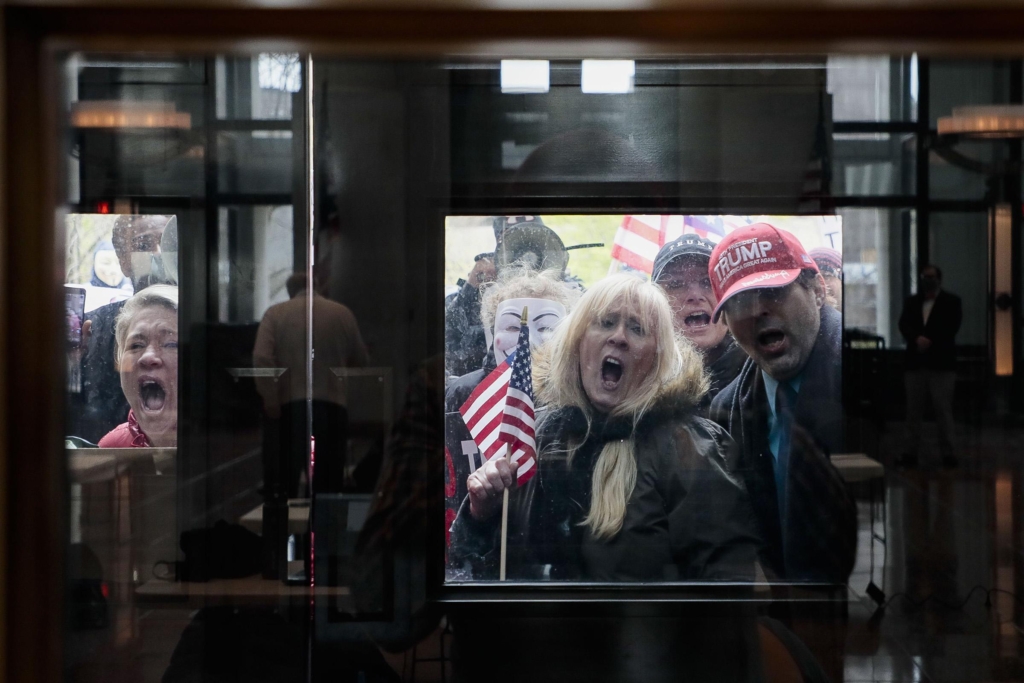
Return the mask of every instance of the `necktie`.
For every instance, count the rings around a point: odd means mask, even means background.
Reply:
[[[785,528],[788,472],[789,466],[791,428],[793,419],[793,411],[797,398],[797,393],[788,382],[780,382],[776,388],[775,405],[776,418],[780,430],[779,451],[777,455],[775,466],[775,477],[780,517],[783,531]]]

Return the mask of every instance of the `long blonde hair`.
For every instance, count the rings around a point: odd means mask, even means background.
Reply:
[[[545,347],[536,354],[534,376],[539,402],[552,407],[575,407],[581,410],[588,423],[587,436],[578,442],[568,444],[569,461],[588,436],[595,409],[587,396],[582,383],[579,348],[584,335],[591,323],[605,315],[612,307],[624,301],[636,315],[645,334],[653,335],[657,341],[655,362],[646,380],[608,415],[612,418],[630,418],[634,428],[669,388],[679,401],[695,404],[709,387],[700,354],[689,341],[674,331],[672,310],[662,289],[631,274],[619,274],[605,278],[584,294],[571,314],[563,321]],[[621,530],[628,502],[636,482],[635,433],[627,439],[606,442],[600,454],[593,473],[591,505],[584,522],[599,539],[611,539]]]

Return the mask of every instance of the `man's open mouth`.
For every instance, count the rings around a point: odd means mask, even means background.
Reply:
[[[142,407],[147,411],[154,412],[162,410],[166,401],[166,390],[158,380],[152,379],[142,379],[139,384],[139,391],[142,402]]]
[[[612,390],[617,386],[623,375],[624,366],[620,360],[612,357],[607,357],[602,361],[601,372],[602,385],[608,390]]]
[[[786,336],[783,331],[776,329],[772,329],[761,332],[757,337],[758,345],[767,352],[771,353],[780,351],[784,348],[786,340]]]
[[[709,313],[703,311],[695,313],[689,315],[684,318],[684,323],[687,328],[700,328],[708,326],[711,322],[711,317]]]

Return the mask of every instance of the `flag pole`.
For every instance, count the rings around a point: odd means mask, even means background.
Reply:
[[[500,573],[499,580],[503,582],[506,578],[506,562],[508,511],[509,495],[509,491],[507,487],[503,494],[502,515],[501,536],[500,559]]]
[[[506,578],[507,540],[508,516],[509,498],[509,489],[505,488],[503,493],[502,514],[500,546],[500,559],[499,580],[503,582]],[[524,306],[521,317],[521,327],[528,325],[528,307]],[[511,466],[511,443],[506,448],[505,456]],[[514,471],[513,478],[518,475]]]

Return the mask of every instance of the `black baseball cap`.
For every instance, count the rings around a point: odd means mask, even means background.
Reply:
[[[715,244],[694,234],[685,234],[675,240],[667,243],[658,251],[654,261],[652,281],[657,282],[660,278],[665,268],[675,259],[687,255],[696,255],[709,260],[714,249]]]

